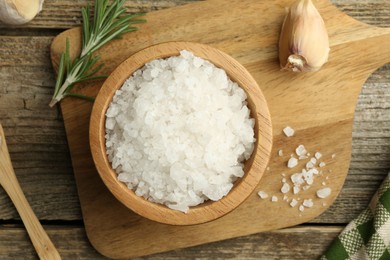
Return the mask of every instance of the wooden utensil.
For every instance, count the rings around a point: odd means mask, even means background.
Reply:
[[[0,183],[11,199],[20,215],[21,218],[26,228],[32,242],[37,252],[40,259],[56,260],[61,258],[58,252],[45,231],[34,213],[25,196],[19,184],[13,169],[8,150],[2,126],[0,123]]]
[[[190,225],[204,223],[219,218],[236,208],[248,197],[257,186],[264,172],[269,159],[272,146],[272,129],[270,115],[264,96],[256,82],[246,69],[239,63],[228,55],[207,45],[188,42],[168,42],[149,47],[138,52],[122,63],[108,78],[103,85],[95,101],[90,122],[90,142],[91,150],[98,172],[106,185],[119,201],[135,212],[149,219],[162,223],[176,225]],[[105,135],[105,115],[115,93],[132,74],[146,63],[153,60],[179,55],[181,50],[188,50],[196,55],[211,62],[219,68],[223,68],[232,80],[237,83],[246,91],[248,98],[248,105],[251,110],[251,117],[255,119],[255,134],[256,142],[254,151],[250,159],[245,164],[245,175],[236,181],[231,191],[224,197],[217,201],[208,201],[190,209],[186,214],[159,204],[151,202],[135,194],[133,190],[129,190],[126,185],[117,179],[117,174],[112,168],[106,154]]]

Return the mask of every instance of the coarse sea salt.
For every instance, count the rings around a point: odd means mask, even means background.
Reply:
[[[331,189],[328,187],[323,188],[318,190],[317,191],[316,193],[317,197],[321,198],[325,198],[329,196],[331,193]]]
[[[229,79],[225,71],[187,51],[181,51],[179,56],[151,61],[132,75],[115,94],[106,114],[106,146],[108,158],[118,175],[118,180],[126,183],[128,188],[134,190],[136,194],[154,202],[164,204],[173,209],[185,212],[191,207],[209,200],[217,201],[227,194],[233,186],[234,181],[244,175],[243,162],[250,157],[254,148],[254,119],[250,118],[250,111],[247,105],[245,91]]]
[[[316,152],[315,155],[315,157],[317,160],[321,158],[322,156],[323,155],[319,152]]]
[[[298,201],[296,199],[292,199],[291,203],[290,201],[290,206],[293,207],[295,207],[297,205]]]
[[[295,157],[291,157],[288,161],[287,166],[289,168],[293,168],[298,165],[298,161]]]
[[[283,131],[286,136],[289,137],[293,136],[295,132],[294,129],[288,126],[284,128]]]
[[[302,204],[304,206],[309,208],[313,206],[314,204],[312,200],[313,199],[305,199]]]
[[[258,194],[258,196],[262,199],[268,198],[268,194],[267,193],[263,191],[259,191]]]
[[[307,152],[304,146],[303,145],[299,145],[296,149],[296,151],[295,149],[297,155],[300,156],[302,156],[306,154]]]
[[[286,193],[290,191],[290,185],[288,183],[284,183],[281,189],[282,194],[283,193]]]

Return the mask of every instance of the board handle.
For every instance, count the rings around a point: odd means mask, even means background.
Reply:
[[[367,66],[371,67],[371,69],[375,70],[385,64],[390,62],[390,28],[375,28],[376,30],[383,29],[384,34],[365,39],[360,42],[362,50],[361,55],[357,55],[360,56],[355,58],[361,61],[359,66]]]

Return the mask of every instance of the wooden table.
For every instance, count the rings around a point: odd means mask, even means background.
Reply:
[[[98,259],[102,258],[89,243],[84,230],[61,113],[58,109],[49,109],[48,105],[53,91],[54,76],[49,57],[49,47],[54,36],[66,29],[81,25],[80,7],[93,0],[46,0],[42,13],[32,22],[24,26],[10,27],[0,24],[0,121],[3,125],[15,170],[22,187],[35,212],[49,234],[64,259]],[[387,64],[372,74],[365,84],[357,104],[353,134],[353,153],[348,177],[341,193],[333,206],[323,214],[309,223],[281,230],[263,233],[160,254],[144,258],[151,259],[167,258],[172,259],[199,258],[301,259],[315,259],[319,257],[347,223],[359,214],[366,206],[390,168],[390,64]],[[36,259],[37,257],[17,212],[5,192],[0,187],[0,259]],[[359,20],[377,26],[390,27],[390,2],[386,0],[332,0],[340,9]],[[128,0],[127,4],[131,11],[149,11],[188,3],[192,0],[163,0],[159,1],[145,0]]]

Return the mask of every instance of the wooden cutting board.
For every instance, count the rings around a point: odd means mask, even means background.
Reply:
[[[143,218],[130,211],[117,201],[105,187],[95,169],[90,152],[88,138],[88,127],[92,103],[67,97],[61,104],[87,235],[94,247],[102,254],[111,258],[125,258],[145,255],[180,248],[296,225],[313,219],[326,210],[336,198],[341,189],[347,174],[351,155],[352,127],[355,104],[363,83],[374,70],[390,60],[390,29],[381,29],[363,24],[342,13],[326,0],[314,1],[325,21],[330,37],[331,49],[329,62],[318,73],[296,74],[279,71],[277,48],[278,37],[285,12],[285,7],[291,5],[292,1],[284,0],[233,0],[228,2],[221,0],[209,0],[150,13],[146,17],[147,23],[139,26],[140,31],[126,35],[120,40],[116,40],[98,51],[105,63],[105,72],[109,73],[134,52],[154,44],[169,41],[192,41],[211,45],[231,55],[247,68],[257,81],[268,102],[273,122],[274,136],[274,145],[269,167],[255,192],[262,190],[279,198],[279,202],[271,202],[270,198],[262,200],[254,193],[239,207],[231,213],[217,220],[204,224],[192,226],[173,226],[156,223]],[[296,195],[288,193],[289,198],[313,199],[314,206],[302,212],[282,200],[281,183],[283,172],[287,178],[304,167],[303,159],[295,169],[287,169],[286,162],[299,144],[303,144],[312,155],[317,151],[321,152],[326,166],[321,169],[323,174],[317,177],[311,188]],[[80,30],[76,28],[67,31],[54,38],[51,51],[53,66],[57,68],[59,56],[65,45],[65,39],[69,37],[73,57],[80,51]],[[83,86],[76,91],[95,96],[103,82],[93,82]],[[331,197],[321,200],[315,197],[315,191],[322,187],[322,182],[332,189]],[[287,124],[296,130],[295,136],[287,139],[281,131]],[[283,150],[284,156],[278,156],[278,150]]]

